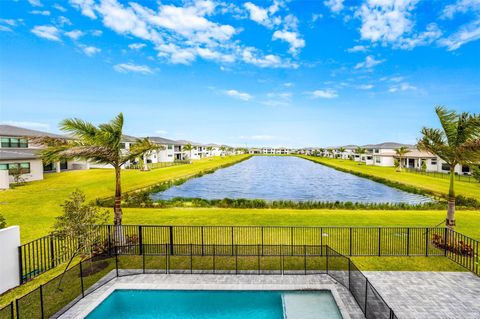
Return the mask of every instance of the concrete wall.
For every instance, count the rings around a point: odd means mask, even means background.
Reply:
[[[1,258],[0,267],[0,294],[18,285],[19,285],[19,267],[18,248],[20,245],[20,230],[19,226],[12,226],[1,230],[0,231],[0,254]]]
[[[26,163],[26,162],[30,163],[30,173],[26,174],[22,174],[22,176],[27,182],[29,181],[42,180],[43,178],[43,164],[41,160],[39,159],[31,159],[29,160],[0,160],[0,163]],[[14,183],[13,175],[8,178],[10,179],[10,183]]]
[[[0,189],[9,189],[9,185],[10,183],[8,170],[0,170]]]

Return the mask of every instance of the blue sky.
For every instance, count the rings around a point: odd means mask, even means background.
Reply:
[[[480,0],[426,1],[415,0],[237,1],[193,0],[189,1],[53,0],[3,1],[0,5],[0,122],[57,132],[58,121],[68,117],[78,117],[97,123],[107,121],[120,111],[126,116],[125,130],[127,134],[253,146],[321,146],[374,143],[388,141],[415,143],[422,126],[438,126],[434,113],[434,106],[441,103],[459,111],[480,112]]]

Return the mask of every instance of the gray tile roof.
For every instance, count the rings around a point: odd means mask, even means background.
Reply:
[[[67,138],[66,136],[35,130],[28,129],[20,127],[9,125],[2,125],[4,124],[0,125],[0,136],[21,137],[28,137],[47,136],[57,138]]]
[[[160,144],[171,144],[176,145],[181,144],[174,140],[164,138],[162,137],[156,137],[150,136],[147,138],[154,142]]]
[[[8,149],[4,148],[6,149],[0,149],[0,160],[17,160],[36,159],[41,157],[39,155],[40,149],[27,149],[29,148],[21,149]]]

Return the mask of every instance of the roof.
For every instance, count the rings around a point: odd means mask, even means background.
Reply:
[[[153,142],[160,144],[180,144],[177,141],[168,139],[162,137],[158,137],[150,136],[147,138],[149,139]]]
[[[21,137],[33,137],[46,136],[56,138],[60,138],[64,139],[69,137],[57,134],[35,130],[28,129],[20,127],[9,125],[0,125],[0,136]]]
[[[40,149],[30,149],[26,148],[24,149],[0,149],[0,160],[16,160],[35,159],[40,158],[39,153]]]
[[[364,145],[361,147],[369,149],[369,148],[388,149],[396,149],[405,146],[409,148],[414,148],[414,146],[409,144],[405,144],[393,142],[382,142],[384,143],[374,144],[370,144]]]
[[[187,140],[178,140],[177,139],[176,144],[187,145],[185,144],[190,144],[194,146],[204,146],[204,144],[191,141]]]
[[[123,134],[122,137],[122,142],[136,142],[139,138],[132,136]]]

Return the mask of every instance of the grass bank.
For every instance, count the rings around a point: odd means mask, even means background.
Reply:
[[[60,214],[63,201],[77,188],[84,192],[88,200],[112,196],[115,188],[114,173],[112,169],[93,169],[89,170],[73,171],[58,173],[45,174],[45,180],[30,182],[22,186],[0,192],[0,212],[5,218],[8,225],[20,225],[21,229],[22,243],[40,237],[49,233],[56,217]],[[202,172],[208,171],[246,159],[249,155],[239,155],[235,156],[219,157],[202,159],[189,164],[156,169],[146,172],[138,170],[122,170],[122,187],[124,192],[132,191],[144,188],[167,181],[192,177]]]
[[[396,172],[395,168],[391,167],[386,167],[374,166],[349,160],[334,159],[309,156],[298,156],[306,159],[346,172],[372,178],[378,180],[383,179],[392,183],[396,183],[427,193],[444,198],[448,195],[449,183],[449,179],[445,179],[424,175],[406,172]],[[456,194],[464,197],[478,201],[480,198],[480,183],[472,183],[460,181],[455,181]]]

